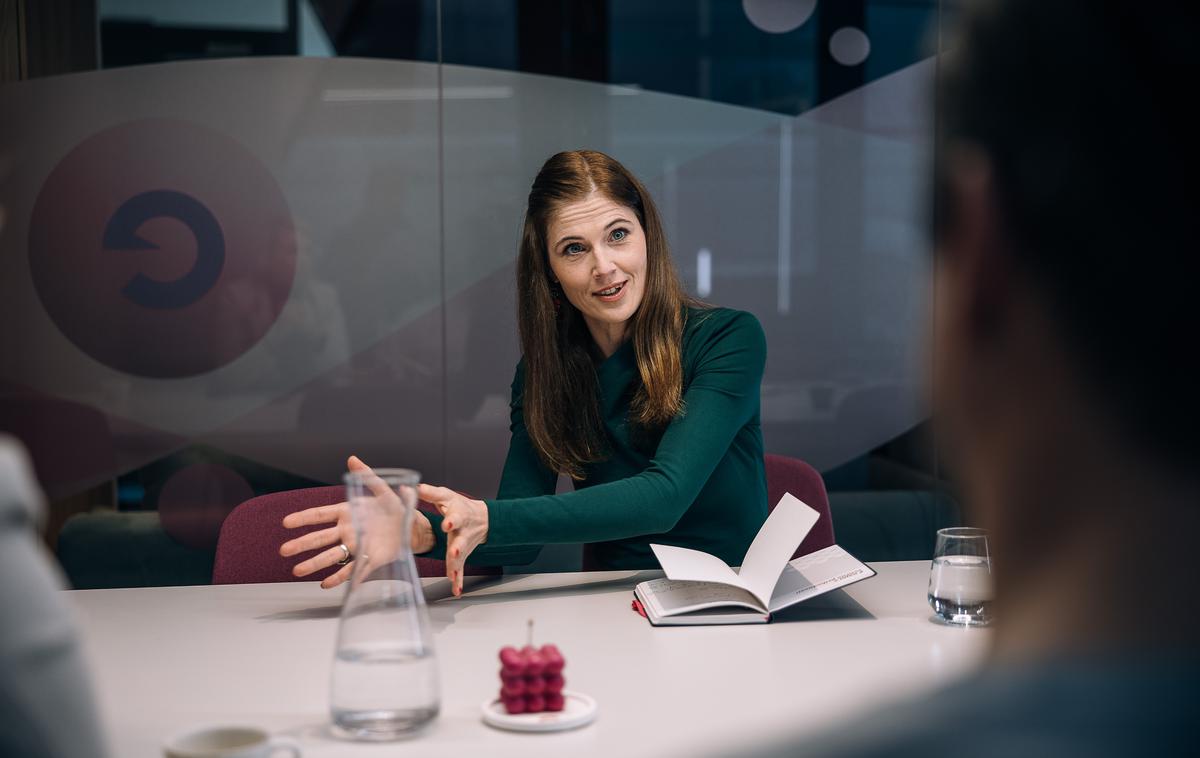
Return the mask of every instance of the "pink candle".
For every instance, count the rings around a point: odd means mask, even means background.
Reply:
[[[548,644],[538,648],[528,645],[519,650],[511,645],[500,649],[499,658],[502,665],[500,672],[501,685],[500,698],[509,714],[561,711],[564,706],[563,689],[565,682],[562,672],[565,665],[564,657],[555,645]]]

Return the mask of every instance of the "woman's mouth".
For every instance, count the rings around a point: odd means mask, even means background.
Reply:
[[[620,299],[629,280],[626,280],[605,289],[593,292],[594,296],[605,302],[612,302]]]

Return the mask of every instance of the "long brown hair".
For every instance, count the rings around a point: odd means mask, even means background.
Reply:
[[[565,204],[582,200],[595,192],[634,211],[645,233],[647,253],[646,287],[628,330],[642,381],[631,402],[629,421],[649,431],[663,427],[683,411],[681,342],[685,306],[693,303],[678,281],[657,209],[643,185],[618,161],[600,152],[583,150],[557,153],[545,162],[530,190],[517,263],[519,329],[525,367],[522,403],[525,426],[543,462],[553,470],[581,480],[584,465],[603,459],[607,452],[598,398],[593,341],[581,314],[552,286],[547,235],[551,218]]]

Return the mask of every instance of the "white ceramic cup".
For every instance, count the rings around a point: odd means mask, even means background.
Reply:
[[[300,747],[294,740],[284,737],[273,737],[267,732],[259,728],[246,726],[213,726],[193,729],[173,736],[164,743],[163,751],[166,758],[267,758],[284,751],[294,758],[301,757]]]

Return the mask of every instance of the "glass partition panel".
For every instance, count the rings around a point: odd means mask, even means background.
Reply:
[[[15,82],[0,89],[0,255],[3,318],[2,351],[3,429],[26,442],[52,504],[52,540],[68,515],[103,503],[109,511],[80,514],[63,529],[58,551],[76,586],[208,582],[219,528],[230,509],[256,494],[338,481],[352,452],[375,465],[412,467],[438,479],[444,462],[437,62],[419,59],[421,46],[436,52],[433,10],[392,37],[386,28],[335,25],[306,2],[103,2],[98,8],[103,70]],[[390,57],[321,57],[361,49]]]
[[[825,475],[839,541],[868,560],[927,556],[935,527],[956,519],[941,490],[927,419],[925,334],[930,313],[928,216],[933,48],[940,10],[935,1],[793,2],[690,0],[533,3],[499,0],[334,3],[321,0],[228,2],[97,0],[97,70],[0,85],[0,178],[0,308],[8,326],[0,336],[0,428],[26,442],[51,501],[50,537],[77,586],[207,581],[222,520],[236,504],[254,495],[337,482],[351,452],[372,464],[417,467],[427,479],[484,497],[495,494],[508,442],[509,387],[518,357],[514,263],[528,185],[545,159],[558,150],[592,147],[617,157],[645,182],[662,212],[675,263],[690,293],[714,305],[751,311],[767,331],[769,357],[761,393],[766,451],[803,459]],[[534,569],[578,568],[578,545],[545,552]]]
[[[588,147],[614,155],[645,182],[664,216],[673,257],[690,293],[714,305],[751,311],[766,330],[769,353],[761,400],[766,450],[803,459],[821,471],[846,512],[849,533],[870,531],[860,516],[902,502],[892,515],[901,522],[918,510],[938,509],[929,492],[935,481],[925,398],[929,273],[927,175],[931,160],[932,26],[937,12],[936,2],[788,3],[618,0],[532,9],[519,3],[446,1],[442,5],[445,256],[447,292],[447,476],[456,485],[491,495],[498,484],[508,432],[508,390],[517,358],[514,264],[526,193],[542,162],[556,151]],[[577,550],[559,549],[535,567],[574,566]]]

